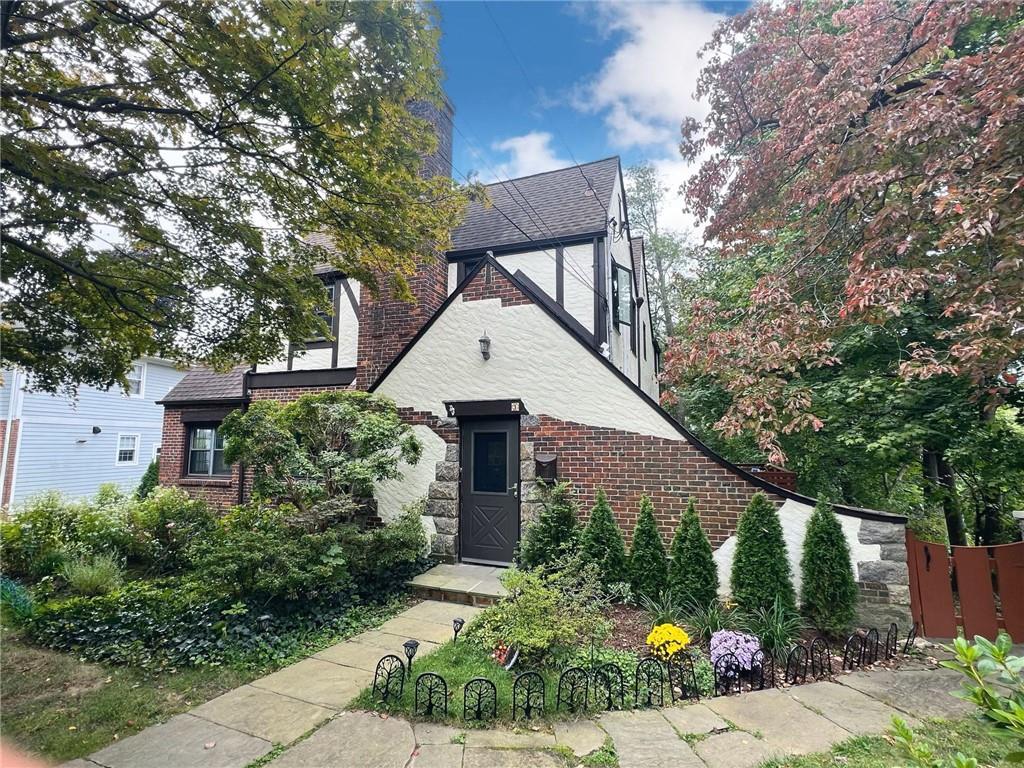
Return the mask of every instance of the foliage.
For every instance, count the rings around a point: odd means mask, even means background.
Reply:
[[[25,586],[5,576],[0,576],[0,618],[11,621],[16,625],[21,624],[32,618],[35,613],[36,607],[31,594]]]
[[[5,199],[2,242],[5,315],[2,343],[4,363],[28,370],[36,387],[50,391],[66,386],[122,384],[133,360],[147,353],[182,362],[206,361],[219,367],[271,359],[280,353],[281,339],[308,339],[327,330],[314,310],[329,310],[327,296],[311,267],[326,261],[374,293],[387,287],[397,299],[411,299],[408,281],[418,261],[446,248],[465,198],[448,178],[421,175],[421,156],[437,149],[433,129],[407,109],[410,100],[440,100],[437,30],[429,9],[410,3],[255,3],[233,0],[221,3],[16,4],[3,17],[5,68],[3,154]],[[302,240],[310,232],[323,233],[314,246]]]
[[[597,565],[603,584],[607,587],[629,580],[628,560],[622,533],[616,524],[604,490],[598,487],[596,494],[596,500],[582,534],[580,549],[584,560]]]
[[[72,534],[75,509],[60,493],[54,491],[41,494],[30,499],[21,507],[14,510],[9,519],[0,523],[0,534],[3,544],[3,561],[5,573],[9,575],[24,575],[38,578],[56,572],[63,560],[65,547]]]
[[[191,496],[181,488],[157,487],[133,508],[132,521],[142,542],[144,558],[163,571],[179,569],[185,565],[185,553],[192,542],[202,540],[216,530],[216,515],[203,500]]]
[[[634,596],[657,595],[668,588],[668,563],[666,558],[664,545],[654,517],[653,504],[646,495],[641,497],[639,514],[634,531],[629,563],[630,580]]]
[[[858,593],[854,576],[849,545],[839,521],[828,502],[819,501],[812,514],[806,530],[801,561],[802,584],[801,589],[801,610],[814,626],[823,631],[839,635],[854,622]]]
[[[341,541],[356,591],[366,599],[375,600],[380,595],[390,594],[404,588],[407,581],[425,569],[428,541],[421,521],[425,500],[407,506],[399,517],[383,526],[365,530],[349,526],[342,528]]]
[[[683,624],[696,637],[708,643],[714,633],[723,630],[740,628],[741,617],[735,609],[732,603],[716,598],[705,605],[690,601],[683,606]]]
[[[728,654],[734,654],[742,670],[751,670],[753,663],[753,655],[761,648],[758,638],[752,635],[732,630],[721,630],[712,635],[710,643],[710,660],[713,666],[723,657]]]
[[[139,501],[145,499],[159,483],[159,459],[154,458],[149,464],[140,481],[136,491],[136,497]]]
[[[806,627],[804,620],[796,611],[784,604],[781,596],[776,596],[774,602],[767,608],[760,607],[742,614],[739,622],[742,629],[758,638],[762,649],[780,660],[784,660],[794,641]]]
[[[715,685],[715,680],[714,667],[709,659],[699,647],[693,646],[688,652],[693,662],[698,692],[702,698],[709,698],[714,695]]]
[[[525,568],[531,568],[550,565],[571,552],[579,545],[579,534],[577,520],[577,509],[573,496],[574,492],[570,483],[561,482],[551,487],[541,487],[541,509],[537,519],[527,526],[518,555],[519,564]]]
[[[654,596],[642,594],[639,599],[639,604],[646,614],[652,626],[663,624],[680,624],[684,615],[684,607],[672,590],[665,590]]]
[[[666,662],[676,654],[684,650],[690,644],[690,637],[683,629],[670,623],[665,623],[654,626],[645,641],[650,650],[652,655]]]
[[[719,587],[717,566],[713,558],[713,552],[706,534],[701,527],[694,500],[691,498],[677,528],[670,548],[669,581],[670,589],[686,600],[691,600],[702,605],[708,605],[714,601]]]
[[[976,758],[966,756],[963,752],[958,752],[946,759],[937,759],[931,747],[917,739],[914,733],[900,717],[894,716],[892,722],[892,731],[895,743],[904,751],[906,757],[912,760],[913,764],[921,768],[978,768],[979,762]]]
[[[253,494],[269,501],[291,504],[317,528],[337,520],[347,520],[358,506],[358,499],[372,496],[374,483],[400,477],[399,461],[414,465],[420,458],[422,447],[411,428],[400,419],[395,404],[386,398],[362,391],[337,391],[304,395],[290,403],[267,400],[255,402],[245,411],[235,410],[224,419],[221,429],[225,436],[225,461],[232,463],[240,461],[253,471]]]
[[[60,574],[74,594],[84,596],[104,595],[120,587],[123,579],[123,569],[119,560],[113,554],[104,553],[69,561],[63,564]]]
[[[965,676],[962,690],[955,694],[978,707],[984,717],[1013,736],[1017,743],[1017,748],[1004,758],[1011,762],[1024,762],[1024,677],[1024,657],[1010,655],[1012,640],[1008,634],[1001,632],[994,643],[980,636],[975,636],[973,644],[961,636],[955,639],[951,648],[946,648],[955,654],[955,658],[941,662],[942,666],[956,671]]]
[[[489,652],[501,644],[517,647],[524,662],[528,664],[540,664],[556,647],[575,645],[585,638],[603,639],[609,632],[609,625],[599,612],[602,604],[600,582],[593,564],[580,568],[576,561],[572,567],[548,573],[537,570],[508,569],[500,578],[509,595],[479,615],[466,631],[467,639],[477,642]]]
[[[771,608],[777,596],[788,610],[795,610],[795,596],[790,574],[790,568],[781,524],[776,510],[765,494],[757,492],[741,516],[737,528],[737,541],[732,566],[731,583],[732,597],[746,611]]]

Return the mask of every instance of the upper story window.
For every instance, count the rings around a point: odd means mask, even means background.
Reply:
[[[632,272],[621,265],[613,263],[612,288],[612,313],[614,325],[632,325]]]
[[[115,466],[133,466],[138,464],[140,434],[118,434],[118,439]]]
[[[324,309],[317,309],[316,316],[324,322],[330,330],[332,335],[336,335],[337,330],[334,323],[334,312]],[[325,284],[325,287],[329,301],[329,306],[333,308],[335,304],[336,283],[332,282]],[[307,341],[322,341],[327,338],[322,335],[317,335]]]
[[[131,397],[144,397],[144,388],[146,367],[144,363],[135,363],[127,374],[128,394]]]
[[[192,425],[189,430],[189,444],[187,471],[188,475],[209,476],[227,476],[231,474],[231,469],[225,462],[223,457],[224,447],[224,439],[217,425],[213,424]]]

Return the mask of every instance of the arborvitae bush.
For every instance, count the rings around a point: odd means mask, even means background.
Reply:
[[[577,509],[571,484],[564,482],[542,488],[541,509],[537,519],[527,527],[519,550],[519,564],[526,568],[531,568],[548,565],[558,560],[563,556],[575,550],[578,545],[579,531],[577,521]]]
[[[591,511],[589,520],[583,531],[581,539],[581,553],[585,561],[596,563],[600,570],[602,583],[606,586],[628,581],[627,556],[623,536],[615,522],[611,509],[604,491],[598,488],[595,505]]]
[[[642,496],[640,503],[640,511],[634,533],[629,565],[630,581],[633,593],[637,599],[641,596],[656,597],[668,588],[668,563],[663,543],[655,521],[653,505],[648,496]]]
[[[153,459],[148,466],[141,479],[136,491],[136,498],[143,501],[149,494],[159,483],[159,463],[158,459]]]
[[[739,520],[736,545],[731,574],[731,589],[733,598],[745,611],[766,610],[772,607],[777,595],[785,608],[795,611],[795,596],[781,523],[774,506],[765,494],[758,492],[753,498]]]
[[[802,583],[801,592],[802,612],[820,630],[836,634],[842,633],[851,626],[855,618],[857,594],[849,546],[839,521],[828,502],[822,501],[817,504],[811,517],[805,535],[801,564]]]
[[[711,545],[700,524],[694,501],[690,499],[687,510],[682,517],[674,535],[671,547],[671,559],[669,567],[669,587],[680,599],[706,607],[712,604],[716,598],[719,584],[716,564],[713,558]]]

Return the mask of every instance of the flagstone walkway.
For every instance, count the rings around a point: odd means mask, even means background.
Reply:
[[[428,600],[412,607],[375,630],[369,631],[114,744],[86,758],[70,762],[61,768],[242,768],[258,760],[270,768],[564,768],[611,741],[621,768],[750,768],[771,757],[822,751],[852,736],[882,733],[896,714],[911,722],[928,717],[958,717],[970,711],[970,705],[948,694],[959,686],[959,675],[924,663],[893,670],[863,671],[789,689],[773,689],[664,709],[615,712],[541,728],[472,730],[341,710],[371,681],[377,660],[388,651],[401,655],[402,642],[417,638],[424,654],[451,638],[453,617],[470,620],[482,609]]]

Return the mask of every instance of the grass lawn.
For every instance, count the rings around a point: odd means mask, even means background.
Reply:
[[[1001,759],[1016,747],[1015,740],[1005,732],[997,730],[987,723],[974,717],[955,720],[929,720],[914,730],[919,742],[930,747],[943,764],[958,752],[977,759],[982,766],[1002,765]],[[763,764],[761,768],[828,768],[841,766],[845,768],[887,768],[910,765],[910,761],[903,750],[886,736],[867,736],[853,738],[837,745],[829,752],[769,761]]]
[[[193,668],[150,675],[138,669],[83,663],[73,656],[27,645],[9,629],[2,632],[0,695],[2,701],[4,738],[34,756],[59,762],[88,754],[110,743],[199,704],[252,679],[256,674],[222,667]]]

